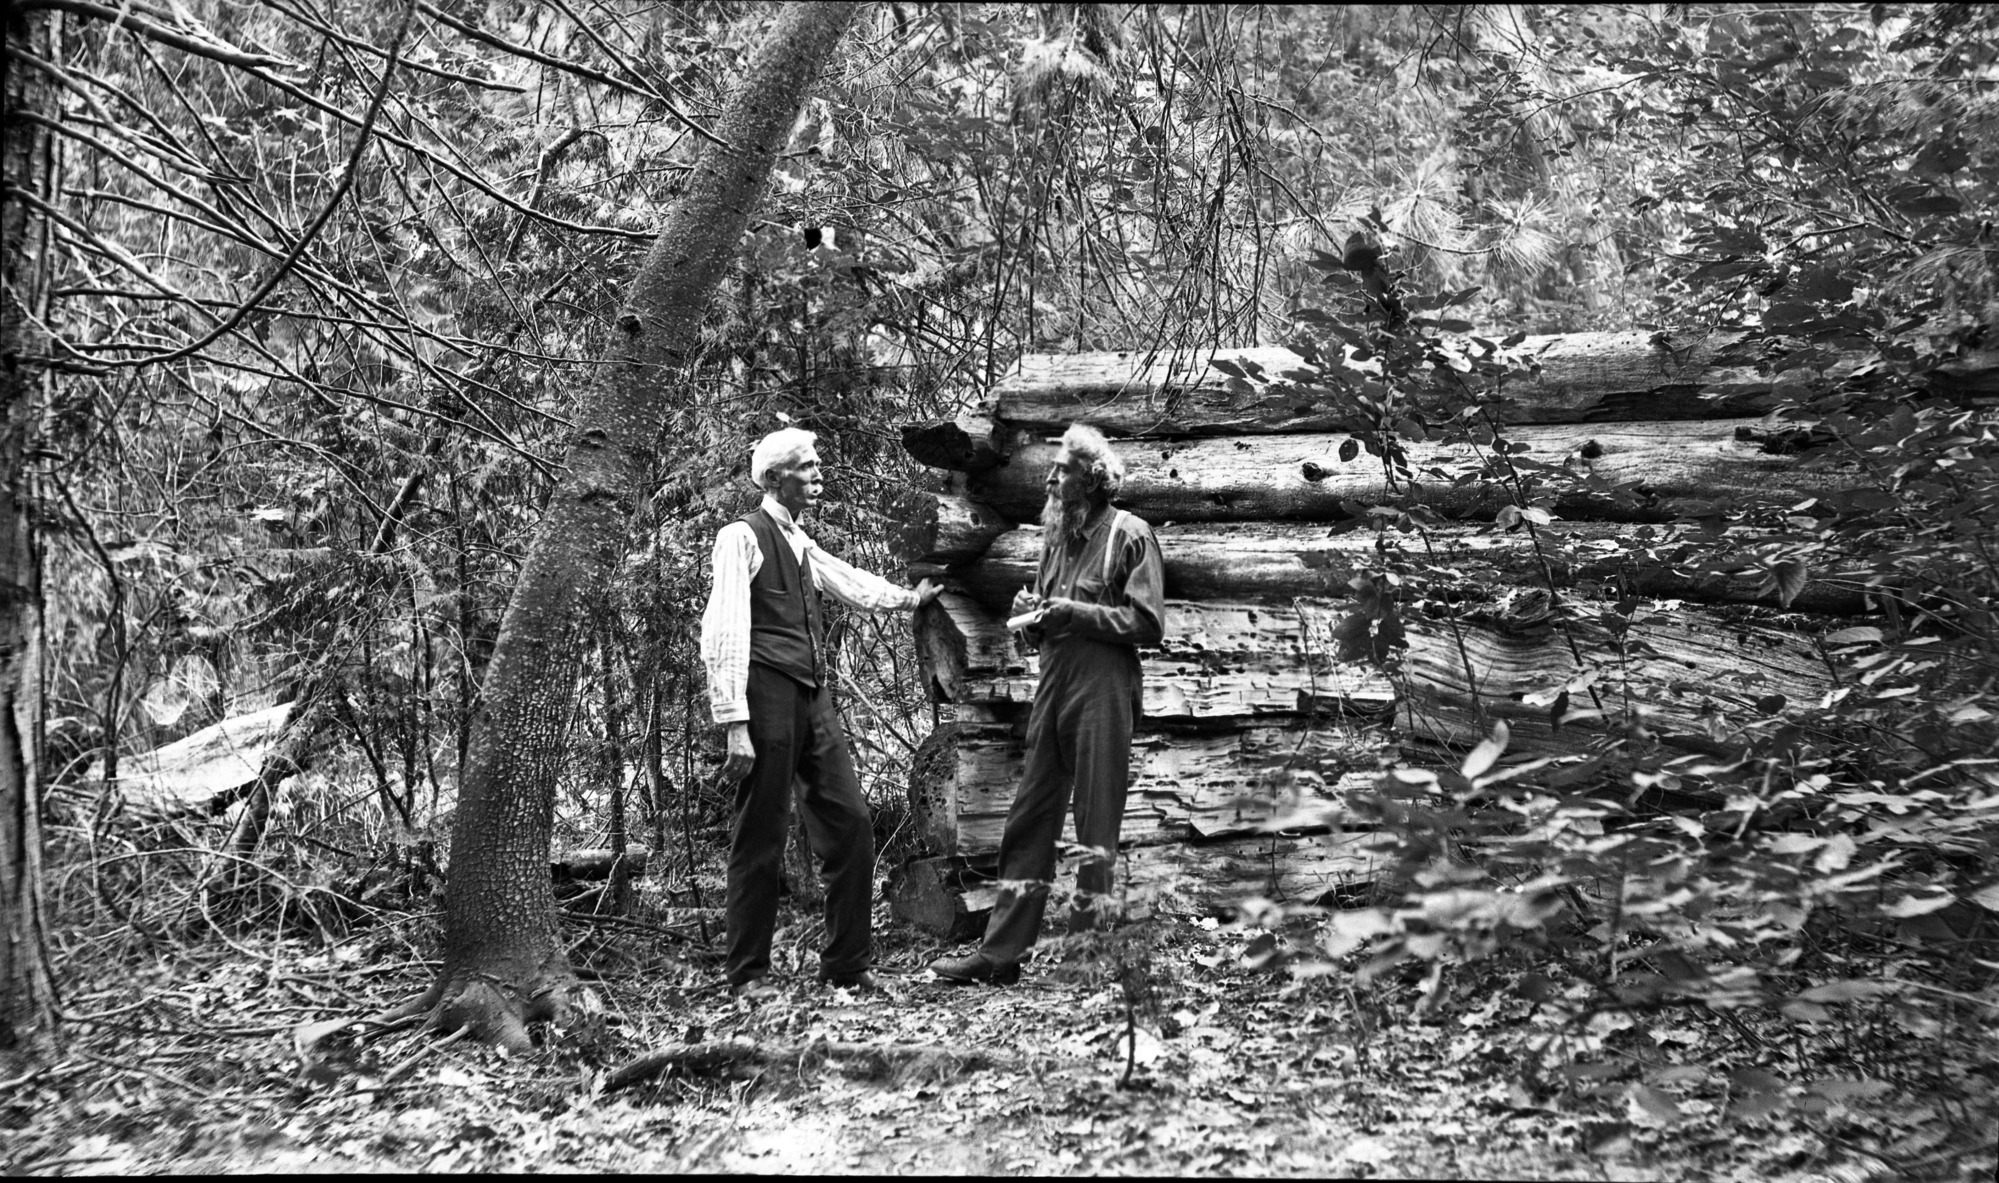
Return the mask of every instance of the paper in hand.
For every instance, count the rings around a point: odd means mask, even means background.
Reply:
[[[1043,617],[1044,609],[1038,608],[1031,611],[1007,619],[1006,626],[1009,631],[1016,631],[1038,625]]]

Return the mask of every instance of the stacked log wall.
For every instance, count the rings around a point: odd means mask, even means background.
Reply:
[[[1376,457],[1338,458],[1349,427],[1290,350],[1225,350],[1212,355],[1272,382],[1232,381],[1208,362],[1128,353],[1027,357],[981,411],[905,429],[905,444],[920,461],[949,470],[949,487],[913,515],[903,540],[914,573],[944,577],[952,588],[918,620],[918,646],[933,691],[955,717],[926,740],[912,776],[911,803],[924,853],[893,876],[896,909],[916,924],[962,937],[975,927],[1022,762],[1020,739],[1037,672],[1002,624],[1014,592],[1032,582],[1039,553],[1038,517],[1055,436],[1071,421],[1098,425],[1127,466],[1119,505],[1152,524],[1164,555],[1168,618],[1163,645],[1142,654],[1145,712],[1134,741],[1132,799],[1123,833],[1128,878],[1142,896],[1172,877],[1181,900],[1219,909],[1246,895],[1313,899],[1367,872],[1373,858],[1355,834],[1285,832],[1289,822],[1337,817],[1341,801],[1396,759],[1446,760],[1508,721],[1514,757],[1575,752],[1609,727],[1685,751],[1720,751],[1771,703],[1819,696],[1830,684],[1818,636],[1869,610],[1864,581],[1853,572],[1817,571],[1782,607],[1755,578],[1700,575],[1668,563],[1632,571],[1620,540],[1733,499],[1824,496],[1861,478],[1801,455],[1793,435],[1767,418],[1785,381],[1726,334],[1685,342],[1637,332],[1526,339],[1538,372],[1507,390],[1506,435],[1530,457],[1576,476],[1556,491],[1554,509],[1578,559],[1551,567],[1529,536],[1484,526],[1504,504],[1488,482],[1427,481],[1420,500],[1463,524],[1418,539],[1328,529],[1361,505],[1407,496],[1387,486]],[[1617,671],[1617,710],[1557,727],[1546,706],[1523,701],[1577,672],[1568,637],[1557,633],[1537,592],[1551,577],[1571,601],[1645,596],[1680,601],[1630,630],[1647,644]],[[1337,661],[1332,629],[1351,608],[1350,579],[1394,559],[1417,564],[1456,604],[1451,621],[1412,617],[1397,679],[1370,664]],[[1411,467],[1453,473],[1478,463],[1471,447],[1437,440],[1408,443]],[[1943,375],[1950,389],[1985,399],[1999,392],[1999,367],[1965,364]],[[1696,548],[1747,547],[1756,535],[1716,530]],[[1817,364],[1833,378],[1853,368],[1834,356]]]

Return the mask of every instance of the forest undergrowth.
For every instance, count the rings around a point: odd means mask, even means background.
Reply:
[[[1501,955],[1428,977],[1388,974],[1358,985],[1356,965],[1285,964],[1283,937],[1248,922],[1164,911],[1112,932],[1045,941],[1020,987],[964,989],[936,983],[923,968],[938,942],[877,916],[886,997],[814,986],[811,968],[823,934],[806,909],[787,903],[775,948],[780,996],[757,1005],[730,999],[719,977],[719,911],[676,907],[642,887],[630,920],[564,923],[565,938],[599,1005],[528,1057],[410,1027],[374,1030],[355,1020],[390,1009],[435,974],[436,912],[351,908],[356,924],[342,936],[297,909],[280,932],[205,914],[174,934],[106,924],[69,940],[63,1053],[3,1086],[0,1171],[46,1175],[158,1172],[551,1171],[1245,1175],[1810,1180],[1991,1179],[1999,1034],[1985,1021],[1906,1030],[1882,1000],[1832,1005],[1824,1022],[1694,1004],[1651,1015],[1575,1008],[1590,992],[1542,965]]]

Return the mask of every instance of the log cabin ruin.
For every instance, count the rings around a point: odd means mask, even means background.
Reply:
[[[1128,465],[1119,505],[1152,524],[1164,554],[1168,617],[1163,646],[1144,653],[1145,707],[1135,738],[1118,882],[1138,900],[1163,887],[1199,908],[1226,909],[1243,897],[1330,903],[1374,874],[1367,834],[1339,824],[1342,800],[1395,764],[1452,767],[1501,720],[1511,729],[1507,760],[1577,753],[1608,732],[1693,753],[1726,750],[1731,733],[1783,702],[1819,698],[1831,687],[1822,638],[1870,611],[1863,581],[1834,568],[1776,585],[1764,569],[1729,575],[1698,561],[1754,541],[1737,530],[1693,531],[1667,545],[1671,526],[1751,494],[1802,499],[1836,493],[1852,476],[1805,460],[1811,442],[1768,415],[1784,398],[1766,357],[1736,356],[1739,337],[1719,333],[1687,346],[1645,331],[1524,338],[1515,348],[1532,366],[1506,390],[1505,436],[1539,462],[1604,478],[1630,495],[1608,498],[1569,483],[1538,538],[1567,534],[1563,562],[1550,566],[1533,529],[1499,529],[1507,505],[1492,481],[1426,480],[1420,497],[1453,524],[1417,534],[1334,528],[1391,496],[1380,459],[1349,444],[1356,425],[1323,385],[1325,373],[1288,348],[1225,349],[1174,358],[1130,352],[1026,357],[985,403],[953,420],[905,426],[905,448],[945,476],[912,515],[901,542],[913,574],[943,577],[949,590],[916,621],[918,649],[940,721],[914,757],[909,799],[922,853],[891,873],[890,896],[898,916],[936,934],[960,940],[983,926],[1003,823],[1019,776],[1036,659],[1019,651],[1003,624],[1012,595],[1035,577],[1044,478],[1061,429],[1077,420],[1103,429]],[[1441,600],[1402,614],[1407,640],[1394,678],[1373,662],[1339,660],[1336,629],[1355,608],[1353,579],[1398,565],[1419,567]],[[1548,701],[1584,671],[1570,631],[1550,627],[1550,588],[1590,618],[1621,603],[1633,644],[1603,682],[1616,687],[1614,708],[1555,724]],[[1458,474],[1480,466],[1472,447],[1431,433],[1406,444],[1412,470]],[[1982,399],[1999,392],[1998,368],[1963,365],[1941,379]],[[1636,540],[1665,560],[1633,565],[1626,545]]]

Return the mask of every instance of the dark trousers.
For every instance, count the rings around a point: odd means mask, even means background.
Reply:
[[[1036,693],[1026,737],[1026,757],[1021,786],[1010,808],[1000,847],[999,874],[1001,881],[1035,881],[1032,885],[1002,886],[979,951],[991,961],[1005,965],[1018,961],[1038,936],[1057,862],[1056,849],[1073,790],[1077,842],[1109,851],[1109,857],[1086,856],[1078,872],[1079,905],[1109,894],[1129,784],[1129,765],[1138,673],[1136,659],[1127,651],[1112,654],[1088,675],[1051,684],[1046,676]],[[1072,913],[1072,926],[1085,926],[1094,918],[1082,911]]]
[[[737,788],[726,901],[727,979],[733,985],[768,974],[793,785],[799,783],[798,801],[811,851],[819,861],[824,882],[827,943],[821,958],[821,972],[831,975],[856,972],[870,967],[874,853],[871,819],[830,693],[808,687],[759,663],[751,662],[748,681],[749,734],[756,753],[753,769]]]

